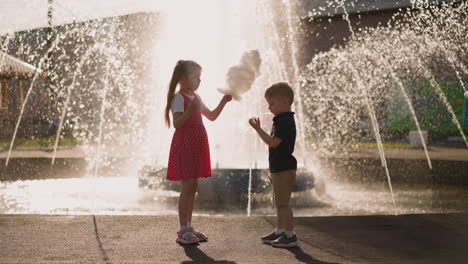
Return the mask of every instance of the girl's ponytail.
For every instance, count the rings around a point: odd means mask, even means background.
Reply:
[[[172,101],[174,97],[176,87],[179,82],[181,75],[181,61],[178,61],[173,71],[172,77],[170,82],[168,91],[167,96],[167,102],[165,110],[165,122],[167,127],[170,127],[170,120],[169,113],[171,106]]]
[[[191,72],[196,69],[201,69],[201,66],[197,63],[193,61],[187,60],[179,60],[174,68],[167,95],[167,102],[165,110],[165,122],[168,128],[171,124],[170,121],[169,113],[174,96],[176,88],[182,76],[183,76]]]

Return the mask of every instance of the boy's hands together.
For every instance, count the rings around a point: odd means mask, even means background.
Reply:
[[[249,124],[256,130],[260,129],[261,125],[260,120],[258,117],[253,117],[249,119]]]

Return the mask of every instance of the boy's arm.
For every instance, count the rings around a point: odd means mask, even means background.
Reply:
[[[267,133],[261,128],[259,119],[257,118],[251,118],[249,121],[250,125],[254,128],[262,140],[262,141],[266,143],[269,147],[274,148],[278,147],[282,141],[280,138],[271,136]]]
[[[232,99],[232,97],[227,95],[225,95],[220,101],[217,107],[212,111],[206,107],[202,107],[201,112],[202,110],[202,114],[206,117],[211,121],[212,121],[216,120],[224,108],[227,102],[231,101]]]
[[[260,137],[269,147],[274,148],[278,147],[279,145],[282,141],[283,140],[277,137],[272,137],[261,128],[255,130],[257,131],[257,132]]]

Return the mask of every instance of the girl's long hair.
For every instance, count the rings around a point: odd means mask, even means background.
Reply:
[[[174,98],[176,88],[180,81],[182,77],[187,75],[196,70],[201,69],[200,65],[194,61],[190,60],[179,60],[174,68],[167,95],[167,102],[165,110],[165,122],[168,128],[171,124],[169,114],[173,98]]]

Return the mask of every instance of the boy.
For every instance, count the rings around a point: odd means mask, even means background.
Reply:
[[[267,89],[265,93],[265,98],[268,103],[270,112],[274,115],[272,131],[269,136],[261,127],[259,118],[254,117],[249,120],[250,125],[255,129],[260,137],[269,147],[269,166],[273,188],[274,198],[274,203],[277,209],[277,226],[274,232],[264,236],[260,239],[265,243],[270,244],[275,247],[294,247],[298,245],[297,238],[293,229],[293,213],[289,206],[292,189],[295,181],[297,166],[297,162],[293,154],[296,135],[296,129],[294,115],[291,111],[291,107],[294,97],[293,89],[286,83],[280,82],[274,84]]]

